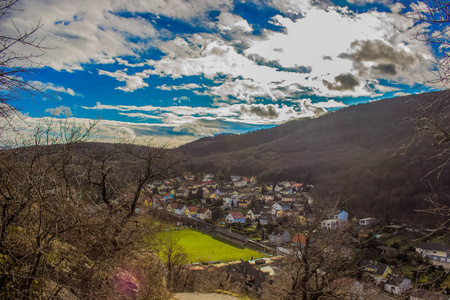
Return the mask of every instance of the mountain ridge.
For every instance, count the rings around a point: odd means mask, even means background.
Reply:
[[[381,100],[347,107],[315,119],[293,121],[271,128],[240,135],[227,135],[201,139],[179,147],[178,150],[186,154],[185,168],[189,170],[229,174],[256,175],[264,182],[288,179],[316,184],[316,191],[322,195],[339,195],[347,199],[355,213],[364,214],[371,212],[380,217],[387,212],[400,218],[409,218],[414,215],[414,211],[425,207],[424,200],[436,191],[443,201],[448,204],[450,185],[438,180],[432,175],[425,180],[421,179],[439,163],[431,158],[437,152],[427,137],[417,142],[413,142],[416,135],[416,125],[413,119],[418,113],[418,105],[449,94],[448,90]],[[449,175],[447,169],[442,178]]]

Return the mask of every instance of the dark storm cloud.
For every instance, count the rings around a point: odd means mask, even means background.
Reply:
[[[293,67],[284,67],[280,64],[278,60],[268,60],[265,58],[257,54],[251,54],[247,57],[259,65],[274,68],[279,71],[298,73],[310,73],[312,69],[310,66],[300,66],[296,65]]]
[[[396,75],[397,73],[395,65],[391,64],[380,64],[371,68],[373,70],[384,75]]]
[[[359,85],[359,82],[357,78],[353,75],[349,73],[345,73],[347,74],[341,74],[335,77],[335,82],[334,84],[329,82],[325,80],[322,80],[323,84],[330,90],[341,91],[350,90],[354,90],[355,87]]]
[[[362,62],[366,61],[369,62],[379,62],[379,66],[372,68],[376,71],[385,75],[396,75],[396,70],[395,66],[399,66],[405,68],[416,63],[417,60],[415,56],[401,49],[397,49],[390,45],[380,40],[357,40],[351,43],[351,48],[356,49],[356,51],[352,53],[342,53],[337,57],[352,60],[355,69],[363,73],[367,71],[367,69]]]
[[[278,118],[279,114],[273,106],[267,106],[267,108],[259,106],[253,106],[250,108],[245,108],[243,105],[241,108],[241,113],[250,113],[258,116],[262,118],[266,118],[273,119]]]

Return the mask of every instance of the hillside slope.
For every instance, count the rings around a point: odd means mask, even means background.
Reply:
[[[223,135],[199,140],[178,148],[188,157],[185,167],[190,170],[251,175],[258,175],[260,180],[268,181],[286,179],[295,179],[314,184],[316,192],[343,196],[348,199],[351,209],[360,214],[370,213],[380,216],[387,214],[400,218],[412,218],[414,209],[426,207],[424,200],[431,192],[430,184],[440,195],[441,200],[449,202],[450,184],[448,169],[441,177],[440,182],[432,175],[424,179],[420,179],[439,163],[431,158],[437,150],[431,147],[432,141],[425,139],[413,143],[406,152],[398,150],[411,143],[415,135],[415,123],[409,119],[417,114],[418,103],[422,103],[447,94],[447,92],[436,92],[390,99],[348,107],[316,119],[294,121],[272,128],[241,135]]]

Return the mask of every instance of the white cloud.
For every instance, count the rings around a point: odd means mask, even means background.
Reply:
[[[30,28],[30,24],[40,24],[44,25],[36,32],[36,37],[45,38],[42,45],[51,49],[37,59],[42,60],[42,66],[49,66],[57,70],[82,70],[81,64],[96,62],[107,63],[114,63],[114,57],[123,56],[134,56],[143,49],[148,48],[148,41],[157,36],[157,32],[149,22],[141,18],[128,18],[120,16],[114,13],[119,11],[117,1],[103,0],[92,1],[88,0],[71,1],[67,0],[38,0],[34,1],[19,1],[11,17],[18,28]],[[15,29],[14,25],[7,20],[3,20],[2,27],[2,33],[13,33]],[[130,38],[139,38],[138,42],[132,42]]]
[[[45,110],[45,113],[48,113],[54,116],[61,116],[59,115],[67,116],[71,116],[72,114],[70,107],[64,106],[58,106],[60,107],[53,108],[49,108]]]
[[[270,5],[283,12],[287,13],[300,14],[306,12],[304,11],[309,10],[312,8],[311,1],[312,0],[305,0],[301,1],[295,0],[272,0],[268,2],[270,3]]]
[[[191,122],[187,122],[179,126],[174,128],[175,133],[176,132],[180,132],[185,133],[192,134],[196,136],[210,136],[216,134],[222,133],[222,129],[220,128],[210,126],[206,126],[199,120],[195,120]]]
[[[410,93],[404,92],[397,92],[393,94],[394,97],[398,97],[411,95]]]
[[[129,63],[128,61],[118,57],[114,59],[121,65],[124,65],[128,67],[141,67],[145,66],[145,63],[141,62],[143,63]]]
[[[173,135],[173,128],[158,124],[139,123],[123,122],[107,120],[94,120],[90,119],[69,117],[60,119],[53,117],[34,118],[20,113],[13,115],[15,127],[13,130],[10,126],[2,126],[5,120],[0,118],[0,126],[6,128],[2,133],[2,141],[6,144],[9,142],[13,144],[19,141],[21,146],[32,144],[35,142],[34,135],[36,127],[44,128],[51,127],[51,131],[52,137],[58,136],[60,129],[65,127],[59,125],[60,122],[77,127],[89,127],[95,124],[91,137],[92,140],[99,140],[112,143],[121,141],[133,141],[137,144],[147,145],[151,141],[152,146],[158,146],[176,147],[199,138],[190,134],[184,134]]]
[[[154,119],[160,118],[164,126],[168,126],[185,128],[185,124],[193,122],[197,120],[220,120],[228,122],[258,125],[268,125],[281,124],[290,120],[308,117],[315,117],[323,114],[327,112],[327,108],[335,108],[346,107],[343,103],[333,100],[326,102],[314,103],[309,99],[291,101],[297,104],[291,107],[286,104],[280,105],[268,104],[270,105],[258,104],[236,104],[230,105],[224,104],[218,107],[199,107],[177,106],[169,106],[165,107],[159,106],[133,106],[121,105],[115,106],[98,103],[93,107],[89,107],[81,106],[85,109],[102,110],[114,110],[122,112],[127,111],[133,111],[133,113],[119,113],[131,117]],[[151,112],[151,115],[139,112]]]
[[[230,0],[210,0],[198,1],[172,0],[134,1],[98,0],[94,2],[86,0],[75,1],[63,0],[37,0],[19,2],[20,8],[13,16],[16,25],[20,28],[27,28],[30,23],[37,24],[42,17],[44,25],[37,33],[45,39],[45,44],[55,48],[42,56],[43,64],[58,70],[64,69],[69,70],[82,69],[82,64],[97,63],[117,63],[130,67],[142,67],[149,64],[155,69],[128,75],[125,70],[112,72],[99,71],[99,74],[108,75],[126,83],[120,90],[130,92],[149,86],[144,80],[151,75],[179,78],[183,76],[202,75],[210,79],[224,74],[231,78],[241,78],[241,86],[250,83],[254,86],[251,92],[236,93],[241,101],[253,101],[252,91],[273,99],[289,97],[283,89],[296,84],[321,96],[337,97],[344,96],[373,96],[366,86],[369,80],[381,75],[374,72],[360,75],[351,60],[340,58],[340,54],[355,51],[351,46],[354,41],[381,40],[399,50],[423,54],[423,61],[428,59],[426,55],[429,51],[424,44],[410,39],[417,30],[412,21],[395,14],[372,11],[360,14],[329,6],[325,9],[310,1],[285,0],[269,1],[270,5],[286,13],[298,14],[303,17],[293,20],[276,15],[272,21],[286,28],[281,32],[264,31],[262,37],[249,35],[252,29],[248,22],[240,16],[230,13],[234,3]],[[239,36],[239,40],[225,41],[219,35],[209,34],[186,35],[162,42],[173,35],[167,30],[157,31],[150,21],[138,16],[140,12],[180,19],[187,22],[200,21],[211,10],[221,10],[216,27],[226,31],[241,31],[247,34]],[[427,73],[429,66],[422,61],[408,68],[398,68],[398,74],[387,79],[409,84],[419,81],[419,77]],[[247,58],[252,53],[270,61],[278,62],[284,68],[294,68],[300,66],[311,66],[311,72],[307,74],[280,71],[270,67],[258,65]],[[167,55],[162,60],[131,63],[120,57],[137,56],[150,47],[157,47]],[[359,79],[359,84],[352,89],[344,90],[329,89],[323,82],[336,83],[336,77],[343,74],[351,74]],[[230,81],[226,80],[221,87],[214,88],[210,93],[222,99],[224,93],[230,86]],[[251,46],[242,53],[235,49],[235,42]],[[3,31],[12,32],[15,28],[7,22],[1,25]],[[372,62],[363,62],[366,68],[374,67]],[[122,13],[132,13],[125,18]]]
[[[340,108],[347,107],[347,105],[339,101],[335,101],[334,99],[324,102],[320,102],[310,104],[315,107],[322,108]]]
[[[39,38],[45,38],[43,45],[52,49],[38,59],[42,66],[49,66],[57,70],[82,70],[82,64],[97,63],[113,63],[117,61],[128,66],[139,66],[139,64],[130,64],[116,58],[126,56],[137,56],[151,46],[155,46],[159,39],[166,34],[170,36],[169,32],[163,30],[158,32],[149,21],[133,14],[138,13],[151,13],[157,17],[161,15],[186,21],[197,20],[203,20],[209,11],[214,10],[226,11],[232,9],[233,5],[232,0],[204,0],[200,1],[170,0],[154,0],[150,1],[142,0],[129,1],[113,0],[79,0],[75,1],[67,0],[31,0],[18,2],[12,15],[14,25],[8,20],[2,23],[2,34],[14,33],[15,29],[14,24],[19,28],[29,29],[31,24],[43,24],[35,36]],[[130,13],[130,16],[123,16],[123,13]]]
[[[241,17],[227,12],[222,12],[219,17],[218,28],[224,31],[238,30],[242,30],[244,32],[250,32],[252,31],[252,27],[248,24],[248,22]]]
[[[189,102],[190,100],[187,96],[183,96],[181,97],[176,97],[172,100],[175,102],[181,103],[184,102]]]
[[[155,87],[162,90],[170,91],[175,90],[188,90],[199,89],[203,87],[197,84],[191,83],[189,84],[182,84],[177,86],[173,85],[174,86],[168,86],[165,84]]]
[[[366,5],[368,3],[373,3],[375,2],[381,4],[381,3],[386,4],[392,4],[393,2],[393,0],[347,0],[349,3],[361,5]]]
[[[305,11],[304,18],[293,21],[287,18],[276,17],[277,21],[287,29],[282,33],[268,33],[265,40],[255,41],[251,47],[244,52],[248,55],[255,54],[270,60],[277,61],[284,67],[292,67],[296,65],[312,65],[310,87],[317,88],[319,94],[327,96],[347,95],[352,96],[368,96],[365,86],[367,80],[377,78],[377,74],[360,74],[351,61],[340,57],[342,53],[351,52],[352,46],[355,41],[382,41],[394,49],[408,53],[417,60],[413,65],[398,67],[397,74],[388,78],[404,83],[411,84],[420,81],[420,77],[429,70],[429,64],[423,62],[429,51],[424,44],[413,39],[414,34],[420,27],[414,27],[413,21],[394,13],[386,13],[371,11],[361,14],[356,14],[330,7],[326,10],[311,7]],[[315,81],[324,81],[333,82],[335,78],[342,74],[352,74],[358,77],[360,84],[353,91],[331,91],[322,86],[313,85]],[[362,63],[368,68],[374,66],[374,62],[368,61]],[[281,47],[283,51],[275,50]],[[325,61],[324,57],[330,58]]]
[[[233,6],[233,2],[230,0],[201,0],[203,1],[193,0],[136,0],[132,1],[114,1],[116,10],[123,10],[133,12],[147,12],[159,15],[164,15],[168,17],[186,20],[197,18],[202,18],[209,10],[230,10]]]
[[[158,120],[162,118],[161,117],[147,114],[141,113],[120,113],[118,114],[133,118],[138,118],[143,120],[150,119],[154,119]]]
[[[99,70],[98,73],[100,75],[106,75],[114,78],[118,80],[119,81],[126,82],[126,86],[124,87],[119,87],[115,88],[126,92],[132,92],[138,89],[145,88],[143,87],[148,87],[148,84],[143,80],[145,79],[149,77],[149,76],[145,71],[143,72],[136,73],[133,75],[127,75],[126,73],[127,69],[123,69],[125,70],[118,70],[114,72],[110,72],[102,70]]]
[[[52,83],[50,83],[43,85],[44,87],[44,91],[46,91],[50,90],[55,91],[59,93],[64,93],[68,94],[72,96],[82,96],[81,94],[75,93],[73,89],[69,88],[65,88],[61,86],[57,86]]]
[[[411,37],[416,30],[411,21],[397,15],[373,11],[358,15],[345,10],[329,7],[326,11],[314,6],[306,5],[298,8],[304,12],[304,17],[294,21],[278,16],[274,19],[286,29],[282,32],[273,32],[265,31],[264,38],[254,38],[246,41],[252,45],[241,54],[232,46],[214,35],[196,34],[184,39],[179,38],[162,44],[161,48],[167,55],[161,60],[148,62],[153,68],[149,74],[177,78],[187,76],[202,75],[212,80],[219,75],[226,75],[226,79],[219,79],[221,84],[210,88],[199,94],[211,95],[223,101],[233,100],[251,102],[257,97],[269,98],[276,100],[294,96],[302,90],[326,97],[359,96],[375,96],[374,92],[369,86],[373,78],[386,78],[393,82],[412,84],[422,79],[418,77],[427,73],[429,66],[419,59],[428,53],[426,46],[416,41],[411,41]],[[396,75],[393,75],[393,67],[388,65],[376,65],[376,62],[367,61],[361,62],[371,72],[361,73],[352,60],[342,57],[343,53],[352,53],[355,41],[372,41],[380,40],[398,51],[411,54],[418,63],[396,67]],[[274,61],[284,68],[298,68],[298,66],[312,66],[309,73],[290,72],[263,65],[259,65],[247,58],[254,54],[268,61]],[[391,74],[381,73],[382,69],[391,70]],[[292,86],[299,86],[298,91],[293,91]],[[353,78],[353,83],[346,82]]]
[[[250,80],[243,80],[237,79],[235,80],[225,80],[222,85],[210,87],[207,92],[202,93],[215,97],[219,97],[220,101],[233,102],[233,98],[237,98],[236,102],[242,102],[242,99],[248,103],[253,102],[255,97],[259,97],[264,98],[269,97],[274,100],[276,100],[276,96],[272,92],[269,87],[265,86],[261,83]]]

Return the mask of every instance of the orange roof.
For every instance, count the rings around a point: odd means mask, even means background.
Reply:
[[[191,212],[197,212],[198,210],[198,208],[194,206],[190,206],[189,208],[188,206],[188,210]]]
[[[297,234],[296,234],[292,240],[292,242],[296,243],[297,244],[305,245],[306,243],[306,239],[307,239],[306,235],[305,235],[301,233]]]

